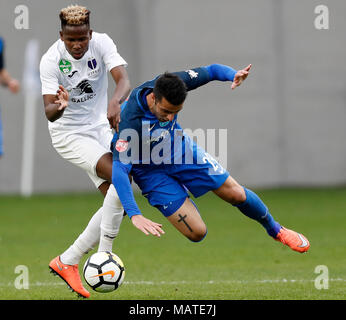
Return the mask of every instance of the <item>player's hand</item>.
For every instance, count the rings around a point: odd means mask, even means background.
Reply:
[[[235,75],[231,88],[232,88],[232,90],[241,85],[241,84],[247,77],[252,66],[252,64],[250,64],[245,68],[243,69],[238,71]]]
[[[8,84],[8,88],[11,92],[15,94],[18,93],[19,89],[20,89],[20,85],[18,81],[19,80],[14,79],[11,79]]]
[[[113,99],[111,99],[108,106],[107,114],[107,118],[109,122],[110,126],[111,129],[115,129],[117,133],[119,130],[119,124],[121,119],[120,118],[121,108],[119,102]]]
[[[61,85],[59,85],[59,88],[56,95],[57,99],[57,100],[53,102],[60,105],[58,108],[59,111],[63,110],[68,106],[69,94],[67,90]]]
[[[151,234],[158,237],[165,233],[162,228],[162,224],[157,223],[150,220],[144,217],[143,215],[139,214],[140,215],[136,215],[132,216],[131,220],[134,226],[140,230],[145,234],[147,235]]]

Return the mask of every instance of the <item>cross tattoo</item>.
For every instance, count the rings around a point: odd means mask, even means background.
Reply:
[[[180,213],[179,215],[180,219],[177,221],[179,222],[183,221],[184,223],[190,231],[191,232],[193,232],[192,228],[191,228],[185,220],[185,219],[187,216],[188,215],[182,216]]]

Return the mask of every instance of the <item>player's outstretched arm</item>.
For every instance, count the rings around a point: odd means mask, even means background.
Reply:
[[[46,94],[48,95],[43,95],[43,96],[45,111],[46,116],[49,121],[53,122],[61,117],[68,104],[69,95],[67,90],[62,86],[60,85],[56,95]]]
[[[5,86],[13,93],[18,93],[20,89],[20,85],[17,79],[12,78],[8,71],[5,69],[1,69],[0,72],[0,83]]]
[[[147,235],[151,234],[155,236],[160,237],[164,232],[161,224],[154,222],[149,219],[145,218],[141,213],[136,203],[130,183],[128,177],[131,165],[125,165],[117,160],[113,160],[112,177],[112,182],[119,196],[121,202],[126,212],[134,226],[140,230]]]

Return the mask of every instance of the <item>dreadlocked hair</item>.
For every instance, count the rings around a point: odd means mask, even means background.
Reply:
[[[71,5],[61,10],[59,15],[61,22],[61,26],[62,28],[67,25],[71,25],[76,26],[83,25],[85,24],[89,26],[89,21],[90,11],[85,7],[77,5]]]

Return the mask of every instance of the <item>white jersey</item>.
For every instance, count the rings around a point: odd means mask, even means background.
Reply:
[[[65,110],[61,118],[53,122],[49,122],[49,131],[68,131],[79,132],[84,131],[104,123],[108,123],[107,116],[107,105],[108,71],[115,67],[122,65],[127,66],[126,61],[118,54],[116,46],[110,37],[106,34],[92,32],[92,38],[90,41],[88,50],[82,58],[78,60],[73,58],[66,49],[63,41],[59,39],[53,44],[43,56],[40,63],[40,75],[42,86],[42,95],[50,94],[55,95],[60,85],[69,91],[69,104]]]

